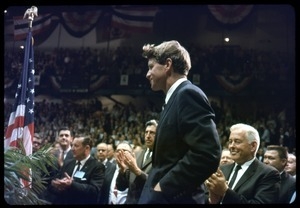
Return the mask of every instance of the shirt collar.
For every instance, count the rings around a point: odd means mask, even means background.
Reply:
[[[90,156],[89,154],[86,158],[80,161],[82,167],[83,165],[84,167],[84,165],[86,162],[90,157]]]
[[[181,83],[187,80],[187,79],[188,78],[184,77],[179,79],[174,83],[173,84],[168,91],[166,95],[165,102],[166,105],[168,101],[175,90]]]
[[[247,169],[252,163],[256,158],[254,156],[254,158],[248,161],[241,165],[242,170],[243,169]],[[235,166],[237,165],[236,163]]]

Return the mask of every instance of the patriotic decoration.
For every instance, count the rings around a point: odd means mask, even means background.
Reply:
[[[238,79],[233,79],[235,80],[230,79],[230,77],[228,77],[221,75],[215,75],[216,78],[220,85],[226,90],[232,93],[238,93],[245,89],[250,83],[251,82],[253,77],[252,76],[238,77]]]
[[[80,38],[87,34],[89,32],[93,29],[94,29],[98,22],[100,17],[102,17],[102,12],[101,10],[97,10],[95,11],[88,11],[80,13],[78,12],[62,12],[61,19],[62,23],[64,27],[68,32],[70,34],[75,37]]]
[[[28,155],[32,154],[32,141],[34,133],[34,93],[35,95],[34,86],[34,61],[33,40],[31,31],[28,31],[25,49],[23,69],[21,75],[20,80],[18,84],[17,91],[15,95],[15,103],[12,109],[9,119],[7,128],[5,133],[4,144],[4,149],[11,147],[20,148],[24,147],[24,154]]]
[[[157,12],[158,12],[158,8],[157,7],[149,6],[115,6],[114,8],[113,6],[112,21],[112,27],[120,28],[129,31],[133,33],[151,33],[153,30],[153,26],[155,17]]]
[[[236,24],[240,22],[246,17],[249,15],[253,8],[253,5],[208,5],[208,8],[212,14],[216,19],[224,24]]]
[[[52,14],[44,14],[46,15],[41,15],[37,17],[33,23],[31,31],[33,36],[36,35],[40,34],[44,32],[49,31],[49,28],[51,28],[52,18]],[[28,19],[23,19],[23,17],[21,16],[15,16],[14,18],[13,16],[14,28],[14,40],[18,41],[23,40],[25,40],[26,36],[28,32]]]

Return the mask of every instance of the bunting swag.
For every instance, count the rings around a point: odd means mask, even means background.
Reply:
[[[120,38],[130,37],[130,33],[149,33],[153,31],[153,26],[156,14],[158,11],[158,7],[152,6],[120,6],[114,6],[102,8],[98,10],[94,10],[88,11],[84,10],[81,12],[65,12],[57,13],[57,12],[42,14],[37,17],[33,23],[32,30],[32,35],[35,36],[35,46],[45,41],[54,30],[60,22],[68,33],[74,37],[81,38],[95,28],[97,29],[97,42],[105,41]],[[28,29],[28,21],[21,16],[14,16],[13,19],[14,28],[13,35],[15,41],[25,40]]]
[[[115,27],[123,29],[133,33],[135,32],[138,33],[151,33],[153,30],[153,26],[155,17],[157,12],[158,12],[158,8],[157,7],[147,6],[142,7],[132,6],[115,6],[117,7],[113,7],[112,24],[113,27]]]
[[[101,16],[102,12],[103,11],[99,10],[97,11],[89,11],[81,13],[77,12],[62,12],[61,16],[61,20],[64,27],[68,33],[75,37],[80,38],[87,34],[93,29],[94,29],[97,24],[97,23]]]
[[[220,22],[224,24],[236,24],[240,22],[246,17],[249,15],[253,8],[253,5],[208,5],[208,7],[213,16]]]
[[[215,76],[217,80],[224,89],[232,93],[236,93],[240,92],[247,87],[250,82],[251,82],[252,78],[252,76],[243,77],[238,79],[230,79],[230,77],[228,77],[221,75],[217,75]]]
[[[42,15],[39,15],[39,16],[35,18],[35,20],[32,25],[32,31],[31,29],[32,35],[33,36],[35,36],[45,32],[46,31],[51,27],[52,21],[52,14],[46,14]],[[23,19],[23,16],[15,16],[14,18],[13,16],[14,28],[14,40],[18,41],[23,40],[25,40],[28,33],[28,21],[27,19]]]

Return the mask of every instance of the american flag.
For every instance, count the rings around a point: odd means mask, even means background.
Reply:
[[[15,102],[10,115],[7,128],[5,133],[4,144],[4,148],[14,147],[19,148],[24,147],[23,151],[26,156],[32,154],[32,141],[34,133],[34,93],[35,95],[34,86],[34,61],[33,40],[31,31],[30,29],[27,35],[24,57],[23,67],[19,83],[18,84],[15,96]]]

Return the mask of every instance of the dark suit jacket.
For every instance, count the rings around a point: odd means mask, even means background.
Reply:
[[[281,179],[280,194],[278,203],[283,203],[288,204],[290,201],[294,192],[296,191],[296,179],[288,173],[285,171],[284,170],[281,174]]]
[[[122,191],[128,188],[127,198],[125,203],[128,204],[137,204],[139,199],[146,180],[150,171],[152,167],[152,161],[151,157],[146,160],[144,164],[143,165],[143,160],[147,149],[144,149],[137,157],[136,161],[138,166],[141,170],[141,175],[137,176],[133,173],[129,171],[124,174],[119,174],[116,181],[117,187],[118,189]]]
[[[104,180],[103,185],[101,191],[100,197],[99,204],[108,204],[109,199],[109,195],[111,183],[112,179],[114,175],[114,173],[116,169],[116,163],[112,163],[108,161],[106,163],[106,167]]]
[[[213,173],[217,170],[219,164],[221,153],[221,147],[217,130],[214,121],[215,115],[206,96],[202,90],[194,85],[188,80],[180,84],[173,93],[161,114],[157,128],[152,157],[152,169],[145,184],[144,188],[139,201],[140,204],[155,203],[170,203],[174,204],[181,203],[185,204],[190,203],[197,203],[193,198],[194,193],[198,191],[199,186]],[[162,192],[153,191],[154,186],[159,182]]]
[[[81,169],[82,172],[84,172],[84,177],[80,178],[73,177],[73,181],[71,186],[67,189],[61,192],[55,189],[51,186],[49,186],[51,192],[55,193],[56,197],[52,204],[97,204],[100,196],[100,192],[104,179],[105,170],[105,166],[94,158],[90,157]],[[59,178],[63,178],[65,171],[70,176],[72,176],[73,171],[77,161],[73,158],[65,161],[61,169],[59,174]]]
[[[278,202],[280,185],[280,176],[278,170],[271,166],[265,164],[261,162],[256,158],[249,167],[240,179],[233,190],[229,188],[226,192],[224,198],[223,196],[222,204],[275,204]],[[234,163],[232,164],[227,164],[220,167],[226,179],[228,180],[231,172],[234,167]]]
[[[64,161],[66,161],[74,158],[73,153],[72,149],[71,151],[70,149],[67,153],[65,159],[64,157]]]

